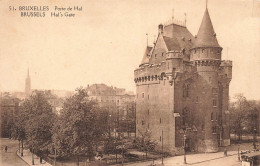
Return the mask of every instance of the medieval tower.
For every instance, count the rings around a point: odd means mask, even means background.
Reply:
[[[31,81],[29,73],[29,68],[27,71],[27,77],[25,81],[25,95],[28,96],[30,95],[31,91]]]
[[[147,46],[146,50],[140,65],[134,72],[136,87],[136,118],[137,136],[140,136],[143,132],[147,131],[151,132],[152,139],[157,142],[157,150],[164,149],[164,151],[174,154],[183,153],[183,145],[185,145],[185,150],[189,151],[208,152],[217,152],[219,146],[226,146],[230,145],[228,99],[229,99],[229,86],[232,76],[232,61],[221,60],[222,47],[218,43],[216,35],[209,14],[208,9],[206,8],[198,33],[195,37],[190,33],[185,24],[173,20],[169,23],[164,25],[160,24],[158,27],[158,35],[153,47]]]

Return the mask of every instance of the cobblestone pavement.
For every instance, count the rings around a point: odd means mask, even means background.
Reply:
[[[2,138],[0,140],[0,148],[1,146],[0,155],[0,165],[3,166],[28,166],[28,164],[24,161],[16,154],[18,147],[18,142],[14,140]],[[7,146],[8,148],[7,152],[4,151],[4,147]]]

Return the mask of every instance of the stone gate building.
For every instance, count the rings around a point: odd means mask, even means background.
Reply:
[[[175,23],[174,19],[170,24],[158,25],[158,36],[153,47],[147,46],[146,50],[140,65],[134,72],[134,80],[136,84],[136,133],[138,137],[144,131],[149,130],[152,134],[152,139],[157,142],[157,150],[163,149],[173,154],[183,153],[184,144],[186,150],[202,152],[217,152],[219,146],[230,146],[229,119],[228,103],[229,97],[229,86],[232,76],[232,62],[221,59],[222,48],[218,43],[214,29],[207,8],[206,8],[198,33],[195,37],[190,33],[185,24]]]

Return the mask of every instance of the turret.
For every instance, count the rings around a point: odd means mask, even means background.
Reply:
[[[163,33],[164,26],[162,25],[164,24],[159,24],[158,27],[158,33]]]
[[[200,100],[200,105],[202,116],[204,116],[205,131],[203,132],[204,136],[204,139],[200,140],[202,145],[203,149],[198,151],[214,152],[218,151],[217,130],[218,123],[216,120],[219,114],[219,110],[218,106],[220,102],[218,99],[219,88],[218,84],[219,84],[218,76],[219,68],[221,61],[221,53],[222,49],[218,43],[214,29],[207,8],[206,9],[203,18],[202,22],[197,35],[195,38],[194,44],[191,50],[191,60],[193,64],[196,68],[198,73],[201,87],[201,93],[198,93],[198,97]]]

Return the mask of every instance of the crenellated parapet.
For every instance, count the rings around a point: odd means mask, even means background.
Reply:
[[[166,61],[165,63],[164,61],[159,64],[152,64],[150,65],[148,64],[141,67],[140,67],[134,71],[134,80],[136,84],[137,85],[148,84],[159,83],[160,80],[162,80],[162,76],[167,75],[165,74],[166,66]]]
[[[222,79],[226,79],[230,81],[231,81],[232,77],[232,61],[228,60],[222,60],[219,68],[219,74]]]

